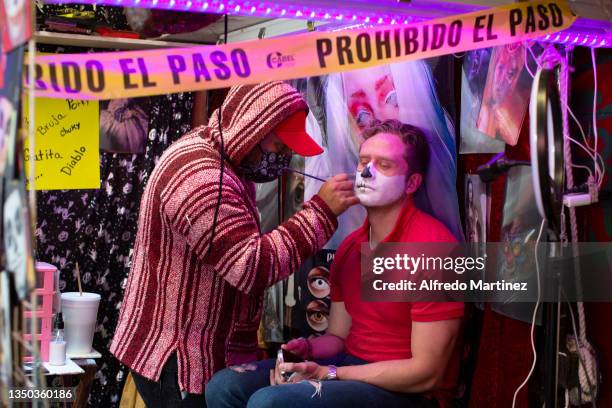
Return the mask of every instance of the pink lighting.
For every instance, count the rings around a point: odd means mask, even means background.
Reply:
[[[395,25],[399,23],[407,24],[424,21],[434,18],[480,10],[480,6],[459,5],[446,0],[414,0],[409,3],[398,2],[394,0],[379,0],[375,1],[353,0],[330,2],[322,0],[309,0],[307,6],[295,0],[216,0],[203,2],[191,0],[70,0],[70,3],[102,5],[106,4],[115,6],[180,10],[208,12],[224,14],[231,10],[231,14],[272,18],[292,18],[318,20],[327,23],[320,26],[320,30],[329,30],[344,29],[348,26],[357,22]],[[582,44],[593,47],[612,47],[612,26],[609,22],[591,19],[578,19],[570,28],[558,34],[542,36],[541,40],[556,43]],[[48,4],[64,4],[67,0],[42,0]]]

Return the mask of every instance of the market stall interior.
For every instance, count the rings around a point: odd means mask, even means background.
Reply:
[[[608,321],[612,306],[612,182],[609,171],[612,165],[612,77],[612,2],[584,0],[515,2],[500,0],[325,1],[321,0],[104,0],[0,1],[0,162],[2,203],[0,289],[0,406],[16,407],[20,398],[38,406],[49,406],[51,395],[16,394],[16,390],[70,390],[55,400],[73,401],[75,406],[114,407],[141,403],[139,377],[161,372],[142,353],[178,363],[178,386],[189,398],[228,362],[240,362],[245,372],[255,367],[237,357],[249,341],[256,345],[257,361],[276,356],[281,344],[304,337],[308,345],[337,329],[332,318],[338,298],[338,265],[348,264],[346,241],[369,224],[376,201],[397,199],[409,176],[397,183],[379,163],[364,159],[362,146],[381,125],[387,133],[415,132],[423,136],[425,161],[416,189],[409,194],[417,209],[440,224],[450,238],[487,260],[479,280],[530,285],[530,294],[467,292],[451,299],[466,305],[458,340],[457,378],[441,406],[479,407],[534,406],[612,406],[612,333]],[[227,221],[228,190],[244,175],[249,155],[238,139],[261,138],[251,147],[261,164],[248,170],[256,182],[239,191],[256,199],[247,213],[256,218],[257,236],[270,237],[271,242],[236,256],[223,240],[224,230],[247,221]],[[211,144],[217,173],[211,185],[180,185],[152,200],[170,156],[194,134]],[[170,255],[161,287],[136,275],[142,263],[176,244],[144,237],[144,227],[162,231],[166,222],[186,239],[185,253]],[[340,174],[346,174],[362,203],[330,215],[321,191]],[[203,305],[232,305],[231,323],[211,317],[183,344],[163,328],[188,320],[180,335],[198,321],[190,311]],[[178,279],[177,269],[206,271],[209,261],[222,278],[211,292],[191,292],[202,285],[194,278]],[[286,150],[266,151],[270,122],[278,145],[286,133],[307,135],[284,163]],[[146,216],[163,197],[177,216],[151,228]],[[233,282],[238,271],[291,246],[262,272]],[[138,290],[157,290],[180,303],[145,303]],[[363,196],[369,177],[391,186],[372,199]],[[205,222],[193,203],[206,192],[214,196]],[[227,349],[204,337],[208,334],[239,338],[238,345]],[[129,339],[144,332],[145,323],[153,325],[147,339]],[[378,247],[370,227],[364,247]],[[265,103],[243,90],[253,86]],[[181,196],[192,206],[172,207]],[[296,98],[290,105],[275,89]],[[206,356],[193,367],[188,356]],[[188,350],[203,335],[198,352]],[[189,231],[207,229],[203,237]]]

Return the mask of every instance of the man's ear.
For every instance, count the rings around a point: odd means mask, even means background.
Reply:
[[[418,173],[413,173],[407,178],[406,183],[406,190],[405,190],[407,194],[412,194],[416,192],[421,185],[423,180],[422,174]]]

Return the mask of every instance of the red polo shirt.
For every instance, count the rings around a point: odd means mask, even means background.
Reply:
[[[459,318],[464,314],[464,303],[418,302],[366,302],[361,300],[360,251],[361,244],[368,241],[370,224],[367,218],[364,225],[350,234],[342,243],[338,249],[331,267],[331,301],[336,302],[343,302],[352,319],[351,328],[345,343],[346,351],[350,354],[371,362],[411,358],[411,333],[412,321],[429,322]],[[382,242],[452,242],[457,241],[441,222],[419,210],[410,202],[402,210],[392,231]],[[459,357],[458,349],[448,366],[445,380],[442,388],[448,392],[453,392],[457,382]]]

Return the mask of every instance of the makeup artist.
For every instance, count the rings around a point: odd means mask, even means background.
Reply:
[[[255,199],[255,184],[276,180],[289,164],[293,151],[305,157],[320,154],[323,150],[304,132],[308,105],[294,88],[281,81],[231,88],[221,108],[214,112],[207,126],[196,128],[169,147],[156,166],[146,187],[141,204],[137,235],[127,284],[111,352],[131,370],[138,390],[148,407],[204,406],[204,387],[213,374],[226,366],[252,361],[256,358],[257,332],[261,315],[264,289],[285,278],[325,244],[337,229],[337,216],[359,201],[354,195],[352,183],[346,175],[336,175],[323,184],[318,194],[304,204],[303,209],[273,231],[261,235]]]

